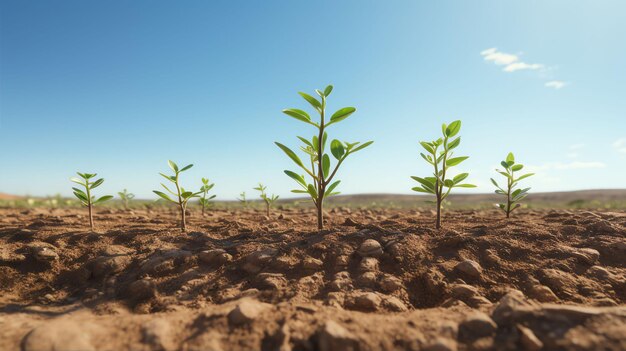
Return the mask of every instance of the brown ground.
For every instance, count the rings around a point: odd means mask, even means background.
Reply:
[[[514,349],[626,350],[626,212],[609,212],[525,210],[508,221],[494,211],[456,211],[446,215],[446,229],[434,231],[431,211],[332,209],[327,231],[314,231],[314,213],[307,209],[277,210],[270,219],[259,212],[215,210],[204,218],[192,212],[188,234],[176,229],[176,212],[99,210],[96,215],[97,232],[85,230],[85,210],[0,209],[0,350],[251,350],[463,350]]]

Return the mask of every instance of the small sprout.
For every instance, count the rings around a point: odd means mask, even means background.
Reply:
[[[135,195],[132,193],[130,193],[126,190],[128,189],[123,189],[123,191],[122,192],[118,192],[118,194],[120,198],[121,199],[125,210],[128,211],[130,201],[135,198]]]
[[[333,86],[329,85],[323,91],[315,90],[320,100],[310,95],[302,92],[298,93],[316,110],[320,117],[319,122],[313,121],[307,112],[299,109],[286,109],[282,112],[291,117],[314,127],[316,134],[310,140],[303,137],[297,136],[304,145],[299,148],[309,157],[307,165],[298,157],[296,153],[282,143],[274,142],[290,159],[306,173],[302,175],[288,170],[283,171],[297,182],[301,189],[292,190],[293,193],[308,194],[317,208],[318,229],[323,230],[323,202],[326,197],[338,194],[335,190],[340,181],[332,182],[342,162],[350,155],[371,145],[373,141],[363,143],[357,142],[352,143],[344,142],[334,139],[330,144],[330,152],[337,161],[335,166],[331,168],[331,158],[326,151],[327,137],[326,128],[345,119],[357,110],[353,107],[344,107],[333,113],[329,120],[326,120],[326,100],[333,90]],[[311,183],[304,179],[307,175],[312,179]]]
[[[505,214],[508,219],[513,211],[521,206],[520,201],[527,197],[528,192],[531,188],[516,189],[519,181],[534,175],[534,173],[527,173],[516,178],[515,172],[522,170],[524,166],[521,164],[515,162],[515,158],[513,153],[508,153],[506,160],[502,161],[501,164],[504,168],[504,172],[496,168],[496,171],[506,177],[507,183],[506,188],[500,187],[496,181],[491,177],[491,181],[496,188],[495,193],[506,196],[506,203],[497,204],[498,206]]]
[[[260,191],[260,198],[263,199],[266,205],[266,214],[269,218],[270,214],[270,209],[279,197],[278,195],[274,195],[268,196],[265,192],[265,191],[267,187],[260,183],[259,183],[258,187],[255,187],[254,190]]]
[[[73,177],[69,180],[84,187],[85,191],[75,187],[72,187],[74,195],[79,199],[82,205],[88,207],[90,229],[94,231],[93,214],[93,205],[107,201],[114,197],[110,195],[105,195],[97,199],[91,193],[92,190],[99,186],[105,181],[102,177],[92,182],[90,179],[94,178],[98,174],[83,173],[77,172],[80,178]]]
[[[240,197],[236,199],[245,207],[243,208],[247,208],[248,204],[248,202],[246,198],[246,194],[245,191],[241,193],[240,192]]]
[[[217,195],[212,195],[207,198],[208,192],[213,188],[215,184],[213,183],[209,184],[209,180],[206,178],[202,178],[201,180],[203,184],[201,188],[200,189],[200,193],[201,191],[202,195],[199,200],[200,205],[201,203],[202,209],[202,216],[205,216],[205,208],[209,208],[212,204],[210,200],[214,199]]]
[[[165,184],[161,183],[162,186],[167,192],[176,197],[175,200],[163,192],[154,190],[153,192],[162,198],[179,206],[181,217],[181,230],[186,232],[186,210],[188,202],[191,198],[199,197],[202,191],[194,193],[195,192],[187,191],[181,187],[179,180],[180,173],[181,173],[193,167],[192,163],[180,169],[173,161],[169,160],[168,165],[175,175],[169,176],[159,172],[159,174],[175,185],[176,192],[169,189]]]
[[[468,158],[468,156],[453,157],[453,150],[460,145],[461,138],[459,137],[449,140],[459,133],[461,126],[461,121],[457,120],[448,125],[442,124],[442,131],[443,137],[431,142],[419,142],[428,154],[420,153],[421,157],[434,168],[433,176],[422,178],[414,176],[410,177],[421,185],[411,189],[415,191],[435,195],[437,208],[436,227],[438,230],[441,226],[441,212],[443,203],[453,188],[473,188],[477,186],[471,184],[461,183],[470,175],[467,173],[461,173],[449,179],[449,171],[450,167],[456,166]]]

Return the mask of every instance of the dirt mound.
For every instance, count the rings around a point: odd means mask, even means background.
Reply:
[[[434,231],[430,211],[371,210],[353,211],[341,207],[331,211],[327,231],[314,231],[314,213],[307,209],[284,209],[270,218],[253,211],[216,211],[203,218],[193,211],[189,219],[191,230],[183,234],[176,227],[176,212],[102,210],[96,214],[97,233],[85,229],[85,214],[77,210],[0,210],[0,307],[0,338],[11,349],[39,350],[76,348],[83,349],[225,350],[240,349],[289,350],[362,350],[395,349],[424,350],[491,349],[626,349],[626,307],[626,212],[526,211],[507,221],[492,211],[457,211],[446,214],[446,229]]]

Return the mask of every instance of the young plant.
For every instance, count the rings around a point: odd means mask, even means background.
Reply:
[[[506,177],[507,184],[505,188],[500,187],[496,181],[491,177],[491,181],[497,189],[494,191],[498,194],[506,196],[506,203],[497,204],[498,206],[505,214],[508,219],[513,211],[521,206],[519,202],[527,196],[530,188],[516,189],[519,181],[534,175],[534,173],[527,173],[516,178],[515,172],[522,170],[524,165],[515,163],[515,158],[513,153],[509,153],[506,158],[501,164],[504,168],[504,172],[496,168],[496,171]]]
[[[433,177],[427,177],[423,178],[412,176],[411,178],[420,183],[420,186],[412,188],[412,190],[435,195],[437,211],[436,224],[437,229],[441,228],[441,212],[443,203],[453,188],[473,188],[477,186],[471,184],[461,183],[468,177],[469,173],[462,173],[450,178],[449,173],[450,168],[459,164],[468,158],[468,156],[453,157],[453,150],[459,146],[461,138],[459,137],[449,140],[459,133],[461,126],[461,121],[457,120],[446,126],[445,122],[442,126],[442,131],[443,137],[431,142],[419,142],[428,154],[420,153],[421,157],[434,168]]]
[[[310,163],[305,164],[290,148],[280,143],[275,143],[285,154],[311,178],[311,182],[305,181],[305,175],[301,175],[292,171],[287,170],[283,171],[303,188],[291,191],[295,193],[308,194],[317,208],[318,229],[323,230],[323,204],[325,198],[339,193],[334,191],[340,181],[332,182],[340,166],[348,156],[371,145],[373,141],[363,143],[357,142],[352,143],[344,142],[334,139],[330,144],[330,152],[337,161],[334,167],[331,167],[331,159],[326,150],[327,136],[326,129],[332,125],[344,120],[357,110],[353,107],[345,107],[338,110],[327,120],[326,115],[326,100],[333,90],[333,86],[329,85],[323,91],[315,90],[320,99],[302,92],[298,92],[315,110],[320,116],[319,121],[313,121],[307,112],[296,108],[282,110],[285,114],[314,127],[317,133],[310,140],[303,137],[297,136],[304,145],[300,148],[308,156]]]
[[[84,187],[85,191],[75,187],[72,187],[74,195],[79,199],[82,205],[88,207],[90,229],[94,231],[93,214],[93,205],[107,201],[114,197],[110,195],[104,195],[96,200],[95,196],[91,194],[92,190],[99,186],[104,182],[103,177],[92,182],[90,180],[98,174],[81,173],[77,172],[80,178],[73,177],[69,180]]]
[[[134,199],[135,195],[133,193],[129,193],[126,188],[122,192],[118,192],[118,194],[120,198],[121,199],[125,210],[128,210],[129,208],[129,204],[132,199]]]
[[[207,198],[208,192],[214,187],[214,183],[209,184],[209,180],[206,178],[202,178],[201,180],[203,184],[201,188],[200,189],[200,193],[201,191],[202,195],[199,200],[200,205],[201,203],[202,209],[202,216],[205,216],[205,208],[207,208],[211,206],[211,204],[210,200],[214,199],[217,195],[212,195]]]
[[[270,209],[279,197],[278,195],[274,195],[268,196],[265,192],[265,191],[267,187],[260,183],[259,183],[258,187],[255,187],[254,190],[260,191],[260,198],[263,199],[266,205],[266,214],[269,218],[270,213]]]
[[[168,165],[175,174],[170,176],[160,173],[159,174],[175,185],[176,192],[169,189],[165,184],[161,183],[162,187],[169,193],[176,197],[173,199],[168,195],[160,191],[154,190],[153,192],[163,199],[178,205],[180,211],[181,221],[181,230],[186,232],[186,210],[188,202],[191,199],[199,196],[203,192],[195,192],[187,191],[180,185],[179,178],[181,173],[193,167],[192,163],[180,169],[173,161],[169,160]]]
[[[236,199],[245,207],[243,208],[247,208],[248,204],[248,202],[246,198],[246,194],[245,191],[241,193],[240,192],[240,197]]]

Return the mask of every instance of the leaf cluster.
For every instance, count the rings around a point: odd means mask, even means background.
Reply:
[[[91,195],[91,191],[99,186],[104,182],[104,178],[100,178],[94,181],[90,181],[97,176],[97,174],[83,173],[77,172],[77,174],[80,178],[74,177],[70,178],[71,181],[84,187],[85,189],[84,191],[76,187],[72,187],[73,193],[80,201],[84,206],[89,206],[93,204],[101,203],[112,199],[114,197],[110,195],[105,195],[97,199],[95,196]]]
[[[260,183],[257,187],[253,188],[255,190],[260,191],[260,198],[263,199],[266,204],[271,206],[272,205],[278,200],[279,196],[277,195],[272,194],[271,196],[267,196],[269,195],[264,191],[268,188],[267,187]]]
[[[202,197],[200,197],[199,201],[201,205],[206,206],[208,207],[210,204],[210,200],[214,199],[217,195],[212,195],[208,197],[207,196],[209,191],[213,188],[215,184],[213,183],[209,183],[209,179],[207,178],[202,178],[201,180],[203,185],[202,185],[200,189],[200,193],[202,193]]]
[[[303,92],[299,92],[300,96],[310,104],[320,117],[319,122],[313,121],[307,112],[299,109],[292,108],[283,110],[284,114],[315,127],[318,133],[310,139],[298,136],[302,144],[299,149],[309,158],[306,163],[290,148],[280,143],[275,143],[295,164],[303,170],[306,174],[301,174],[288,170],[283,171],[296,182],[301,188],[292,190],[293,193],[308,194],[316,204],[319,198],[339,194],[335,189],[341,181],[332,181],[340,166],[348,156],[371,145],[373,141],[363,142],[349,142],[333,139],[330,143],[330,156],[327,152],[327,134],[324,130],[328,127],[344,120],[357,110],[353,107],[345,107],[341,108],[331,115],[330,120],[325,121],[326,100],[333,90],[333,86],[329,85],[323,91],[315,89],[319,99]],[[305,181],[305,175],[311,176],[312,182]],[[331,156],[335,159],[335,165],[332,167]],[[323,193],[318,195],[318,189],[322,189]],[[321,160],[321,173],[320,170],[320,158]]]
[[[519,202],[528,196],[528,191],[532,188],[517,188],[518,182],[529,177],[534,175],[534,173],[528,173],[520,176],[516,176],[515,172],[521,171],[525,165],[515,162],[514,154],[511,151],[507,156],[505,160],[500,163],[504,170],[496,169],[496,171],[505,177],[507,185],[503,188],[497,183],[495,179],[491,178],[491,181],[496,188],[495,193],[506,196],[508,204],[501,203],[497,206],[505,212],[509,213],[521,206]]]
[[[180,169],[177,164],[170,160],[168,162],[168,167],[175,173],[172,175],[167,175],[163,173],[158,173],[170,182],[174,184],[176,192],[172,191],[169,187],[162,183],[161,184],[164,189],[170,194],[178,198],[176,200],[172,199],[169,195],[161,191],[154,190],[153,192],[163,199],[168,201],[174,203],[185,206],[190,199],[198,197],[203,191],[196,192],[188,191],[181,187],[179,181],[180,172],[181,173],[193,167],[193,164],[190,164]]]
[[[420,177],[414,176],[410,177],[421,185],[412,188],[413,191],[437,195],[442,202],[450,193],[453,188],[473,188],[477,186],[463,182],[469,175],[469,173],[462,173],[450,178],[448,172],[450,168],[458,165],[470,157],[466,156],[460,156],[454,157],[454,150],[460,145],[461,137],[454,137],[459,133],[461,126],[461,121],[457,120],[446,126],[445,122],[442,126],[442,137],[430,142],[419,142],[426,153],[420,153],[421,157],[429,164],[433,167],[434,171],[431,177]]]

